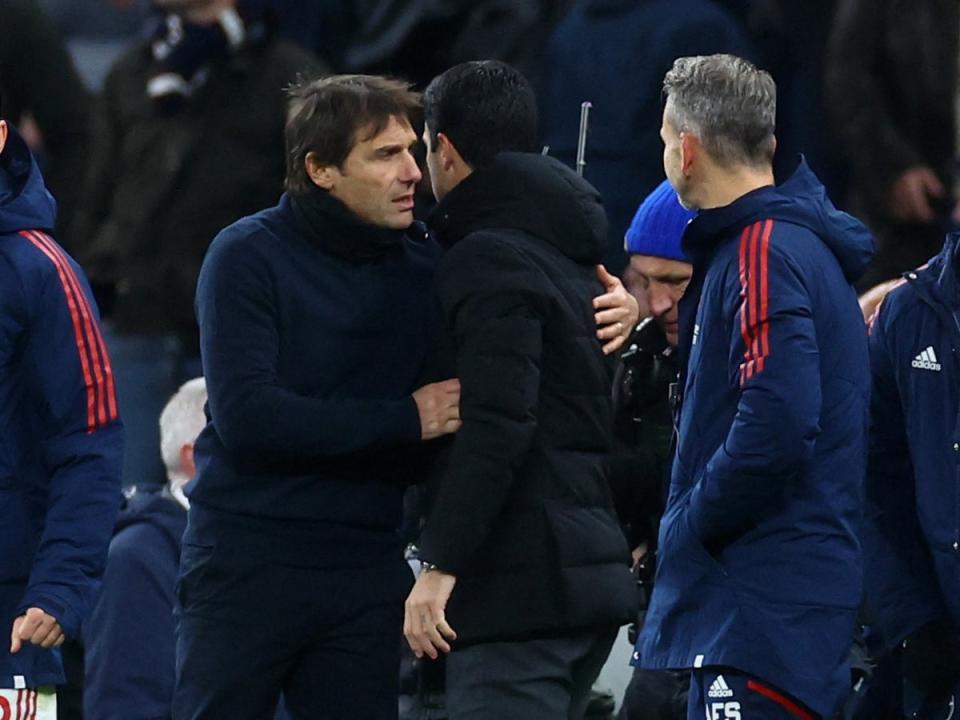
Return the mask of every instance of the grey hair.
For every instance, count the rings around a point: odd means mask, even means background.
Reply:
[[[776,85],[771,75],[742,58],[727,54],[678,58],[664,78],[663,92],[667,100],[667,118],[679,132],[687,131],[697,136],[710,155],[721,165],[744,164],[756,166],[772,162],[775,146]]]
[[[204,377],[198,377],[184,383],[167,403],[162,412],[159,420],[162,456],[171,485],[181,484],[190,479],[185,477],[180,460],[180,451],[184,445],[193,444],[207,422],[203,409],[207,399],[207,394]]]

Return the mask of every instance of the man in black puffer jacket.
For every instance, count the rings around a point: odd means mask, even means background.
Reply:
[[[424,569],[407,602],[405,633],[416,654],[431,656],[454,649],[447,659],[447,705],[451,718],[581,718],[589,690],[606,658],[619,626],[633,618],[635,588],[629,569],[629,553],[614,514],[605,469],[612,441],[611,374],[597,341],[589,304],[600,289],[594,270],[605,247],[606,221],[597,191],[558,161],[536,154],[536,106],[530,85],[516,70],[500,62],[485,61],[457,65],[433,81],[425,94],[427,161],[438,204],[427,223],[447,250],[435,277],[450,351],[454,354],[462,391],[460,409],[462,425],[439,477],[421,544]]]

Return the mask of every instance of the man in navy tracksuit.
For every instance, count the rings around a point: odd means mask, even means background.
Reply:
[[[872,375],[870,454],[867,477],[867,506],[864,542],[871,628],[885,651],[901,646],[900,657],[908,689],[903,699],[907,715],[921,711],[920,717],[946,717],[960,687],[960,357],[960,234],[948,236],[941,252],[925,266],[905,275],[905,281],[885,298],[870,322],[869,344]]]
[[[10,643],[0,655],[0,717],[36,712],[38,718],[53,716],[55,700],[49,687],[65,680],[58,648],[65,638],[75,638],[95,599],[120,498],[119,478],[122,437],[110,364],[98,326],[98,314],[83,272],[49,235],[57,215],[55,204],[23,139],[0,119],[0,622]]]
[[[660,529],[657,580],[634,662],[649,668],[694,668],[687,716],[692,720],[820,717],[832,714],[849,688],[847,657],[861,595],[862,557],[857,536],[866,450],[868,392],[866,332],[852,285],[873,254],[873,239],[857,220],[833,208],[822,186],[803,161],[785,184],[773,185],[775,87],[771,77],[740,58],[718,55],[678,59],[664,81],[666,100],[662,130],[666,174],[685,205],[701,210],[685,231],[684,248],[693,261],[695,273],[680,303],[681,402],[677,444],[667,508]]]

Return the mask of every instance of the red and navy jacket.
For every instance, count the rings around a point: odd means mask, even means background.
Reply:
[[[680,304],[681,405],[677,420],[678,435],[667,508],[661,524],[655,587],[633,663],[653,668],[730,666],[771,684],[827,717],[850,689],[847,657],[862,589],[862,555],[859,540],[868,417],[869,383],[866,330],[852,284],[873,256],[873,238],[858,220],[833,208],[821,184],[804,162],[784,184],[756,189],[724,207],[702,211],[688,226],[682,244],[694,263],[694,276]]]
[[[111,366],[98,325],[98,313],[81,269],[48,234],[54,223],[56,207],[23,140],[12,131],[0,159],[0,631],[8,639],[14,619],[31,607],[39,607],[54,616],[68,637],[75,637],[96,596],[119,503],[122,438]],[[59,652],[27,644],[14,656],[5,644],[0,654],[0,688],[30,687],[63,682]]]
[[[903,284],[890,292],[871,319],[869,343],[872,377],[870,452],[866,488],[866,520],[863,539],[866,558],[866,578],[871,626],[888,650],[931,619],[947,618],[960,630],[960,356],[960,235],[949,235],[941,252],[922,268],[906,274]]]

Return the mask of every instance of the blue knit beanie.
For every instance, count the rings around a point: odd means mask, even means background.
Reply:
[[[690,220],[696,215],[695,211],[685,209],[679,202],[675,191],[666,179],[641,203],[625,235],[625,249],[628,254],[640,254],[654,256],[689,263],[690,259],[684,253],[681,246],[681,240],[685,229]]]

